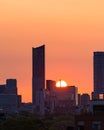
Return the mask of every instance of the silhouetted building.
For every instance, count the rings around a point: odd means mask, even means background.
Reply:
[[[17,94],[17,80],[15,79],[8,79],[6,80],[5,93],[8,94]]]
[[[81,95],[81,112],[83,113],[91,111],[90,110],[90,98],[89,94],[85,93]]]
[[[17,109],[21,104],[21,95],[18,95],[17,92],[17,80],[15,79],[8,79],[7,78],[6,83],[5,85],[0,85],[0,109],[4,111],[5,112],[13,112],[17,110]]]
[[[75,110],[78,103],[78,88],[74,86],[69,86],[65,87],[56,87],[55,92],[56,96],[55,105],[55,111],[60,113],[64,113],[71,112],[75,114]]]
[[[55,109],[56,93],[55,92],[56,85],[56,81],[52,80],[46,80],[46,96],[45,101],[46,113],[53,113]]]
[[[92,94],[92,100],[90,100],[90,111],[83,111],[82,114],[76,116],[75,119],[75,130],[103,130],[104,128],[104,52],[94,52],[94,57],[93,55],[94,65],[93,63],[94,70],[93,68],[94,72],[94,90]],[[83,98],[82,103],[82,104],[84,107],[85,108],[86,103],[89,102],[89,96],[87,95],[82,95],[85,96],[81,98]]]
[[[46,80],[46,89],[49,91],[55,91],[56,83],[56,81],[50,80]]]
[[[104,100],[92,100],[90,103],[90,112],[94,113],[97,114],[95,113],[99,114],[103,114],[104,116]]]
[[[0,107],[14,107],[12,106],[17,107],[17,95],[13,94],[0,94]]]
[[[1,86],[0,84],[0,94],[3,93],[4,93],[6,86],[6,84],[2,84]]]
[[[94,67],[94,91],[92,93],[92,101],[90,103],[90,111],[94,113],[95,113],[95,111],[99,113],[104,113],[104,52],[94,52],[93,62],[95,63],[93,63]]]
[[[78,94],[78,105],[80,108],[81,104],[81,94]]]
[[[17,80],[15,79],[7,79],[6,82],[6,84],[0,85],[0,95],[1,93],[6,94],[17,94]]]
[[[69,90],[71,95],[72,95],[71,99],[73,100],[75,106],[79,105],[78,104],[78,88],[74,86],[69,86]]]
[[[81,95],[81,105],[84,107],[88,106],[90,103],[90,98],[89,94],[85,93]]]
[[[99,94],[104,94],[104,52],[94,52],[94,58],[93,56],[94,64],[93,62],[94,68],[94,91],[92,95],[93,98],[96,99],[94,98],[98,99],[99,98]]]
[[[75,130],[104,130],[104,115],[90,114],[83,114],[81,115],[77,115],[75,118]]]
[[[20,107],[22,102],[22,96],[21,95],[17,95],[17,106]]]
[[[40,114],[44,114],[44,98],[45,82],[45,45],[43,45],[41,46],[36,48],[32,48],[32,101],[35,108],[35,112]]]

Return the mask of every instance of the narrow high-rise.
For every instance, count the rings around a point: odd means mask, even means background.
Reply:
[[[93,59],[93,63],[94,67],[93,65],[94,71],[94,91],[93,96],[97,98],[99,98],[99,97],[100,94],[104,94],[104,52],[94,52]]]
[[[104,93],[104,52],[94,52],[94,92],[103,93]]]
[[[36,113],[44,114],[44,97],[45,81],[45,45],[40,46],[35,48],[32,48],[32,101],[35,108]]]
[[[93,55],[93,75],[94,85],[94,89],[92,93],[92,99],[90,103],[90,112],[95,113],[103,114],[104,112],[104,52],[100,51],[100,52],[98,51],[96,52],[94,52]]]

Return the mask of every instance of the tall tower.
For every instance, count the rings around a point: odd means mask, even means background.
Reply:
[[[104,52],[94,52],[94,92],[103,93],[104,93]]]
[[[93,95],[95,98],[99,98],[100,93],[101,94],[104,94],[104,52],[94,52],[93,61],[94,61],[93,65],[94,65],[93,69],[94,67],[94,91]]]
[[[32,48],[32,100],[33,104],[35,107],[36,114],[37,113],[44,114],[44,97],[45,81],[45,45],[41,45],[43,46],[40,46],[36,48]]]

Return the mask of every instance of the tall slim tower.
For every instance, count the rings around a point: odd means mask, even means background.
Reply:
[[[35,106],[35,110],[37,113],[44,114],[44,97],[45,81],[45,45],[41,45],[43,46],[40,46],[36,48],[32,48],[32,97],[33,105]]]
[[[94,80],[94,92],[92,94],[92,99],[98,99],[103,98],[104,100],[104,52],[94,52],[93,59],[93,66]]]
[[[99,93],[104,93],[104,52],[94,52],[94,92]]]

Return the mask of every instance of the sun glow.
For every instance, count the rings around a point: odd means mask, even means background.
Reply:
[[[67,87],[67,83],[63,80],[61,80],[56,83],[56,87]]]

